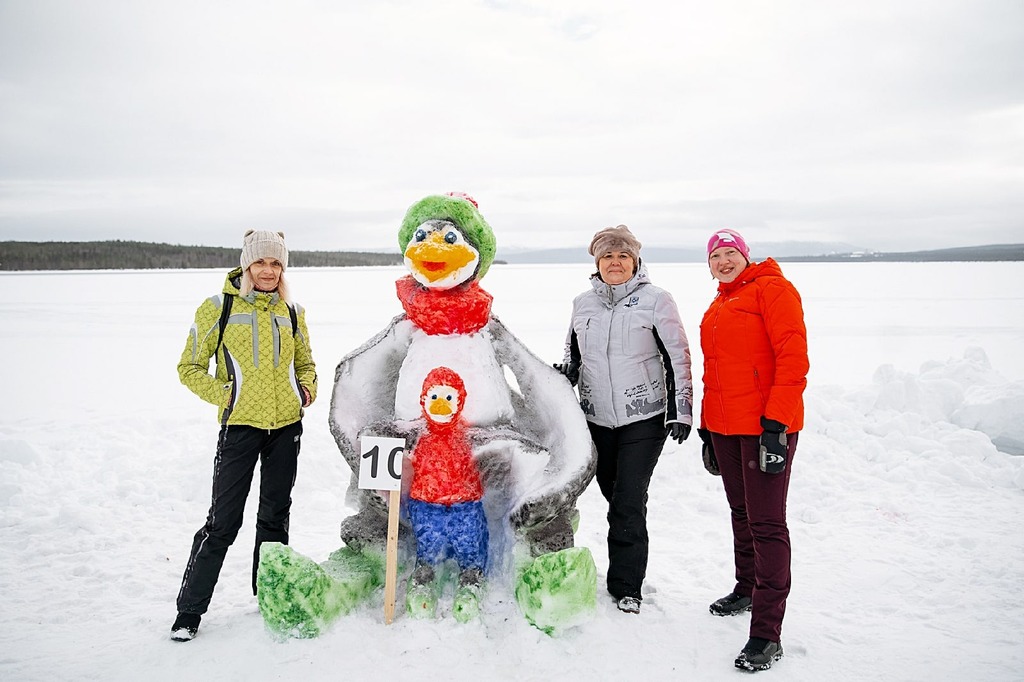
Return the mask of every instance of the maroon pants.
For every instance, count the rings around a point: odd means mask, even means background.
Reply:
[[[759,436],[725,436],[712,433],[713,445],[730,509],[733,530],[736,583],[733,592],[752,598],[752,614],[749,635],[779,642],[786,603],[791,585],[791,548],[786,516],[786,505],[791,469],[799,433],[788,434],[788,457],[785,471],[778,474],[767,474],[759,470]]]

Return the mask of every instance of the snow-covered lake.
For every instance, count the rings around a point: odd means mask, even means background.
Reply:
[[[496,586],[482,622],[459,626],[450,617],[427,623],[400,618],[386,627],[378,603],[346,617],[318,640],[278,642],[267,634],[248,586],[254,507],[226,565],[198,639],[182,645],[167,640],[179,582],[193,534],[206,517],[217,423],[214,412],[179,384],[175,368],[197,305],[221,288],[224,272],[212,271],[0,273],[3,353],[0,440],[0,677],[5,680],[319,679],[736,679],[732,659],[746,640],[747,618],[718,619],[706,607],[733,586],[728,511],[721,485],[701,467],[698,442],[668,443],[651,488],[651,559],[642,615],[627,617],[602,598],[593,621],[553,639],[527,625]],[[794,554],[793,585],[783,635],[786,657],[768,674],[791,680],[1020,680],[1024,666],[1024,532],[1024,318],[1024,263],[782,264],[804,297],[812,366],[807,397],[807,423],[794,466],[789,512]],[[321,399],[308,411],[292,519],[292,546],[319,561],[335,548],[349,475],[326,426],[336,361],[383,328],[400,309],[393,289],[404,268],[289,270],[295,298],[305,306],[321,383]],[[560,359],[572,297],[584,289],[591,268],[579,265],[495,265],[481,283],[494,297],[494,312],[536,354],[549,362]],[[651,263],[651,280],[674,293],[690,338],[700,396],[699,321],[716,288],[704,265]],[[595,484],[580,499],[582,522],[577,542],[593,550],[603,586],[605,509]]]

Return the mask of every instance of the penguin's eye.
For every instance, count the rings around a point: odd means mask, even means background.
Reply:
[[[421,242],[425,240],[427,235],[426,231],[422,229],[417,229],[414,234],[414,238],[417,242]]]
[[[446,396],[446,398],[450,403],[453,399],[453,396],[450,394]]]
[[[434,394],[431,394],[431,400],[436,400],[438,396],[436,393],[432,393]]]
[[[454,244],[458,239],[457,233],[453,231],[448,231],[444,238],[446,242],[450,244]]]

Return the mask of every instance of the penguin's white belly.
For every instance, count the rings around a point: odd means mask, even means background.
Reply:
[[[411,420],[422,416],[420,397],[425,377],[434,368],[444,366],[454,370],[463,380],[467,394],[463,417],[469,425],[484,426],[513,419],[510,389],[502,368],[495,355],[494,348],[486,331],[470,334],[444,335],[429,335],[417,329],[412,332],[409,346],[398,377],[395,400],[395,414],[398,419]]]

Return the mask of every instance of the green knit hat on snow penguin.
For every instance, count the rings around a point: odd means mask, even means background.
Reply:
[[[482,278],[493,261],[496,250],[496,241],[492,230],[479,211],[477,202],[467,194],[456,192],[451,192],[444,195],[431,195],[420,200],[409,208],[403,220],[399,235],[400,250],[404,253],[417,228],[425,222],[432,219],[453,221],[479,252],[480,262],[476,279]]]

